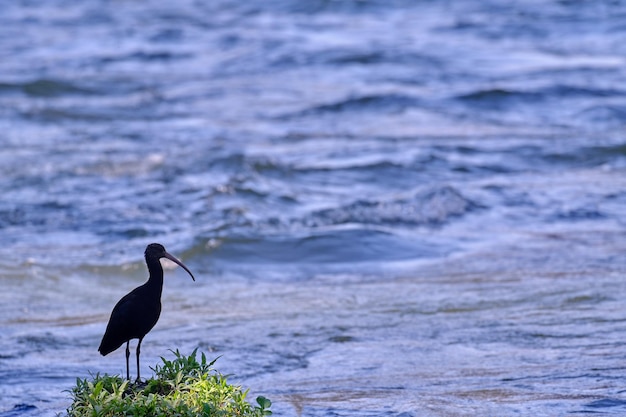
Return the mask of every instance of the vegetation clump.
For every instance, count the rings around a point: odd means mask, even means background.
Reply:
[[[76,386],[71,390],[73,401],[67,412],[68,417],[158,416],[167,417],[204,417],[223,416],[260,417],[272,414],[270,410],[271,402],[263,396],[256,397],[257,406],[251,404],[245,399],[249,390],[244,390],[239,386],[228,384],[227,377],[212,369],[215,360],[207,364],[206,356],[202,352],[200,362],[196,358],[196,349],[187,357],[175,350],[175,359],[170,361],[162,357],[162,364],[152,368],[156,376],[142,383],[131,383],[117,375],[113,376],[96,374],[91,380],[77,378]]]

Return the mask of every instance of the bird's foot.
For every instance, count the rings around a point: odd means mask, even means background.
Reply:
[[[135,386],[141,388],[143,388],[148,385],[147,381],[141,381],[138,377],[133,384]]]

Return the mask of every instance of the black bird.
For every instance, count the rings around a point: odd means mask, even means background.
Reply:
[[[127,379],[130,380],[129,369],[129,358],[130,354],[129,343],[130,339],[139,339],[136,350],[137,366],[137,381],[140,380],[139,358],[141,342],[147,333],[152,329],[159,319],[161,308],[161,297],[163,282],[163,269],[160,262],[160,258],[166,258],[176,263],[186,270],[195,282],[193,274],[180,260],[168,253],[162,245],[157,243],[147,245],[145,252],[145,258],[149,273],[149,278],[146,283],[136,288],[119,300],[113,309],[104,335],[98,350],[104,356],[114,351],[126,341],[126,361]]]

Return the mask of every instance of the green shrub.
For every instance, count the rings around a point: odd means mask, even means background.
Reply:
[[[188,357],[174,351],[175,359],[170,361],[162,357],[162,364],[152,368],[156,376],[142,383],[130,383],[119,376],[102,375],[96,374],[91,381],[78,378],[75,386],[71,391],[73,402],[67,411],[67,417],[106,417],[129,416],[196,417],[223,416],[260,417],[272,414],[270,410],[271,402],[263,396],[257,397],[255,407],[246,401],[248,390],[244,390],[239,386],[229,384],[226,377],[212,368],[217,359],[207,364],[206,355],[202,352],[200,362],[196,358],[196,349]]]

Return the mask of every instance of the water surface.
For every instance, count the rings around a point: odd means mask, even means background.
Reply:
[[[0,301],[0,416],[53,416],[65,410],[75,378],[97,372],[124,373],[124,349],[103,358],[96,351],[112,306],[121,296],[147,279],[142,254],[146,244],[157,240],[189,266],[198,281],[166,264],[162,317],[142,346],[142,375],[172,348],[187,353],[196,348],[218,357],[217,368],[258,395],[270,397],[276,416],[427,416],[624,414],[626,407],[623,385],[625,321],[626,184],[625,9],[619,2],[515,1],[503,5],[494,1],[276,1],[241,4],[230,2],[89,1],[16,1],[4,6],[0,19]]]

